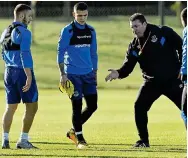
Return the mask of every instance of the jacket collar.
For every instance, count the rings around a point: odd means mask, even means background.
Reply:
[[[16,21],[11,24],[18,25],[18,24],[24,27],[24,28],[28,28],[26,27],[28,26],[20,22]]]
[[[80,29],[85,29],[85,25],[87,24],[82,25],[80,24],[75,20],[74,19],[75,26]]]
[[[146,29],[144,33],[144,38],[147,38],[151,30],[150,27],[151,29],[151,24],[147,23]]]

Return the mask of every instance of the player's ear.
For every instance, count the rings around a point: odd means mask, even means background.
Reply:
[[[146,28],[147,23],[145,22],[143,24]]]
[[[75,12],[72,12],[73,17],[75,18]]]

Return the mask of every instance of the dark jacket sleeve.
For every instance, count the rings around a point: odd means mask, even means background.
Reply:
[[[136,48],[134,44],[134,42],[133,42],[129,44],[129,47],[126,53],[125,58],[125,59],[121,68],[117,70],[119,74],[119,79],[122,79],[127,77],[133,70],[137,62],[138,54],[139,50],[137,49]]]
[[[174,47],[174,49],[178,52],[180,64],[182,61],[182,47],[183,41],[181,37],[172,29],[166,26],[164,26],[162,27],[163,33],[165,36],[166,36],[170,43],[170,46]]]

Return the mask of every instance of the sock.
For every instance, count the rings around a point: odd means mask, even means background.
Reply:
[[[20,135],[20,140],[28,140],[28,133],[23,133],[23,131]]]
[[[82,131],[78,132],[75,132],[76,135],[78,135],[82,134]]]
[[[78,132],[75,132],[75,133],[77,137],[78,141],[80,141],[84,140],[83,136],[82,131]]]
[[[2,136],[3,140],[9,140],[9,133],[3,133]]]

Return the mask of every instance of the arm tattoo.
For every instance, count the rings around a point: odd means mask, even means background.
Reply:
[[[59,63],[59,67],[60,73],[61,75],[65,75],[64,68],[64,63],[62,62],[63,63]]]

